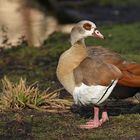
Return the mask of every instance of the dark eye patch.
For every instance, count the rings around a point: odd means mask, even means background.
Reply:
[[[91,30],[92,26],[91,24],[87,23],[86,22],[83,26],[83,28],[87,30]]]

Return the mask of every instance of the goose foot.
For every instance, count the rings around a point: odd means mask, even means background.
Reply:
[[[101,123],[99,119],[99,110],[100,110],[99,106],[94,106],[93,113],[94,111],[94,119],[89,121],[85,124],[83,125],[78,126],[83,129],[90,129],[97,128],[101,126]]]
[[[91,120],[89,121],[85,124],[83,125],[78,126],[83,129],[90,129],[97,128],[101,126],[101,122],[99,121]]]

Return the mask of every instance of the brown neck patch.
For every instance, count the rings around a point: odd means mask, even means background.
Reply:
[[[83,28],[87,30],[91,30],[92,25],[88,23],[85,23],[83,26]]]

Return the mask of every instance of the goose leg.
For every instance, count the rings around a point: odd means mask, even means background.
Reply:
[[[93,113],[94,111],[94,118],[86,123],[85,125],[80,125],[80,128],[88,129],[97,128],[102,125],[101,124],[101,123],[99,119],[99,110],[100,110],[99,106],[94,106]]]
[[[109,121],[109,119],[107,111],[107,106],[104,106],[104,108],[102,114],[102,118],[100,120],[101,124],[105,123],[105,122]]]

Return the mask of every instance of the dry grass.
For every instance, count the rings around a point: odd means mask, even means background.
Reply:
[[[7,77],[4,77],[3,81],[2,79],[2,92],[0,98],[0,109],[3,110],[14,110],[28,108],[35,109],[40,111],[57,112],[64,112],[69,110],[71,105],[73,103],[65,99],[61,99],[59,98],[59,94],[61,89],[56,90],[50,93],[48,92],[49,88],[45,91],[40,91],[36,83],[33,84],[28,86],[26,83],[26,80],[25,80],[21,78],[18,83],[14,83],[10,81]]]

